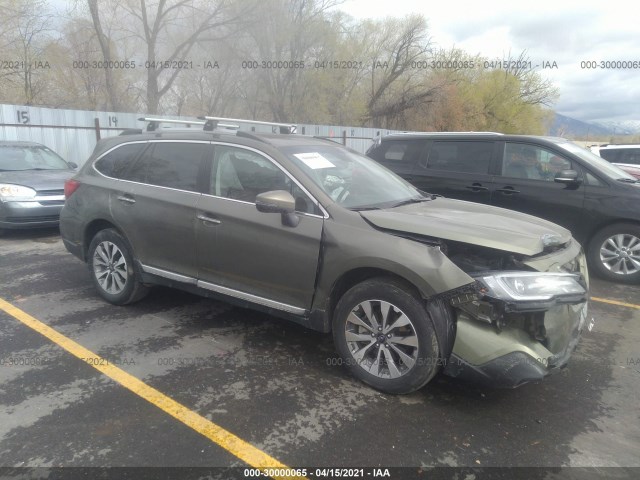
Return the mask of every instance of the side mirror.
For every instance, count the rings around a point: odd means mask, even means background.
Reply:
[[[289,192],[282,190],[277,190],[275,191],[269,191],[257,195],[255,201],[257,210],[264,213],[280,213],[282,216],[282,223],[287,226],[294,227],[298,225],[300,219],[295,213],[295,199]]]
[[[78,165],[76,163],[72,162],[67,162],[68,166],[72,169],[74,169],[74,170],[78,168]]]
[[[578,177],[578,172],[574,170],[561,170],[554,178],[554,182],[567,184],[568,185],[578,185],[582,183],[582,179]]]

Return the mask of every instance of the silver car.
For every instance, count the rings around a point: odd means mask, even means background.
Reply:
[[[64,204],[64,182],[74,174],[77,165],[67,162],[46,146],[32,142],[2,141],[0,145],[0,235],[4,230],[15,229],[58,226],[61,208]]]

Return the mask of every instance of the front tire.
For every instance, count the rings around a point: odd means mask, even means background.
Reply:
[[[123,305],[133,303],[143,298],[147,294],[149,289],[140,282],[135,272],[133,259],[129,245],[123,237],[114,229],[106,229],[97,233],[91,241],[88,252],[88,262],[94,284],[100,296],[108,302],[117,305]]]
[[[340,300],[334,313],[332,326],[335,345],[345,365],[356,378],[385,393],[404,394],[417,390],[430,381],[437,373],[441,364],[441,353],[443,349],[439,344],[433,321],[450,321],[450,319],[434,319],[425,307],[424,301],[412,293],[408,286],[392,278],[374,278],[356,285],[346,292]]]
[[[633,224],[618,223],[604,228],[594,235],[590,243],[588,255],[590,264],[595,274],[609,281],[634,284],[640,283],[640,226]]]

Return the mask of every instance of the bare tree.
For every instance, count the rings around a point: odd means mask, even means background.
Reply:
[[[1,71],[5,85],[3,93],[7,94],[7,90],[13,91],[14,101],[17,96],[21,102],[30,105],[36,103],[46,81],[46,70],[49,66],[43,58],[43,53],[51,39],[51,29],[49,25],[52,17],[44,0],[29,0],[16,2],[7,2],[0,25],[0,42],[3,46],[2,50],[8,58],[12,59],[12,68]]]
[[[319,47],[322,43],[330,40],[333,33],[332,28],[327,16],[330,9],[341,3],[341,0],[273,0],[263,4],[258,12],[261,20],[253,24],[249,31],[249,35],[252,41],[248,46],[248,52],[246,59],[256,63],[259,67],[252,75],[259,81],[259,88],[267,105],[270,116],[277,121],[299,121],[296,117],[303,113],[294,107],[301,104],[305,90],[305,66],[310,58],[312,50]],[[266,68],[262,68],[264,61]]]
[[[97,36],[98,41],[101,49],[104,62],[108,65],[112,62],[111,41],[109,37],[105,34],[100,17],[100,14],[98,6],[98,0],[87,0],[92,20]],[[119,97],[114,85],[113,74],[113,70],[110,68],[104,68],[106,88],[111,108],[115,111],[120,111],[120,104]]]
[[[427,30],[426,20],[420,15],[411,15],[404,19],[388,19],[381,22],[371,23],[367,26],[371,44],[374,49],[371,53],[370,90],[365,120],[376,125],[383,123],[387,129],[395,125],[404,112],[426,101],[433,95],[434,91],[422,83],[419,69],[413,68],[416,63],[427,60],[431,51],[431,45]]]
[[[171,2],[160,0],[155,4],[148,4],[146,0],[140,0],[137,6],[127,3],[122,6],[138,23],[138,28],[131,33],[143,40],[146,47],[146,56],[148,68],[146,68],[146,94],[147,112],[157,113],[163,96],[169,91],[182,70],[173,63],[188,60],[190,52],[198,40],[214,42],[225,38],[232,33],[226,28],[241,25],[247,13],[253,8],[254,4],[248,1],[242,2],[242,8],[229,8],[235,3],[230,0],[221,0],[199,3],[193,0],[184,0]]]

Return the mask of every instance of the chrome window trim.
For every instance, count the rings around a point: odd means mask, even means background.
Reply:
[[[141,263],[141,267],[144,272],[165,278],[196,286],[200,288],[212,291],[232,297],[248,301],[253,303],[283,311],[297,315],[303,315],[307,312],[305,309],[266,298],[204,281],[198,279],[162,269],[146,265]]]
[[[163,188],[171,190],[222,199],[251,205],[255,205],[255,202],[249,202],[218,196],[212,194],[196,192],[168,187],[133,181],[109,176],[99,171],[96,167],[96,163],[109,153],[122,146],[141,143],[145,144],[150,143],[200,143],[209,144],[213,146],[220,145],[246,149],[264,157],[277,167],[299,187],[312,201],[321,211],[322,215],[313,214],[302,212],[295,212],[298,214],[311,217],[327,219],[330,217],[327,211],[317,199],[294,177],[276,161],[269,156],[257,149],[251,147],[225,142],[221,142],[198,140],[179,140],[157,139],[151,139],[147,140],[135,140],[119,144],[104,152],[92,162],[92,169],[99,175],[105,178],[137,185],[151,186],[158,188]]]
[[[232,199],[227,197],[218,196],[216,195],[203,193],[202,196],[232,202],[244,204],[252,206],[255,208],[256,203],[236,199]],[[304,212],[295,211],[295,214],[298,215],[315,218],[324,219],[329,218],[321,215],[313,214]]]

